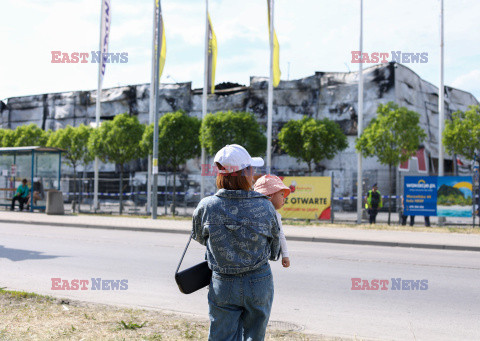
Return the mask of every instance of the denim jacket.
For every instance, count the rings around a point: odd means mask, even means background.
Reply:
[[[214,271],[225,274],[238,274],[254,270],[271,260],[277,260],[280,252],[279,235],[279,227],[274,207],[267,197],[255,191],[233,190],[220,189],[215,195],[202,199],[193,213],[193,225],[192,238],[201,244],[207,246],[206,255],[209,267]]]

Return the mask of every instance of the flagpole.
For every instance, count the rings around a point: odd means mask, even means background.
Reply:
[[[270,32],[269,36],[270,40],[269,42],[270,48],[270,61],[269,66],[270,75],[268,87],[268,100],[267,123],[267,150],[266,157],[267,161],[266,168],[266,173],[269,174],[271,173],[271,166],[272,130],[273,103],[273,50],[274,46],[273,42],[274,36],[274,21],[273,23],[274,15],[274,0],[268,0],[270,3],[270,12],[269,10],[270,22],[269,20],[270,26],[269,28]]]
[[[101,0],[100,28],[99,47],[100,57],[98,68],[97,90],[95,124],[95,128],[98,129],[100,124],[101,108],[101,101],[102,81],[102,77],[103,55],[102,57],[103,49],[102,50],[103,44],[102,38],[103,24],[104,2],[105,1]],[[94,171],[94,211],[96,214],[98,207],[98,193],[99,171],[99,160],[98,156],[95,156]]]
[[[360,138],[363,130],[363,61],[362,57],[363,51],[363,0],[360,0],[360,40],[359,44],[360,54],[359,72],[358,95],[358,117],[357,130],[358,138]],[[363,200],[363,185],[362,162],[362,153],[358,151],[357,158],[357,224],[362,224]]]
[[[439,98],[439,118],[438,153],[438,176],[444,176],[444,152],[442,138],[443,136],[445,115],[444,110],[445,109],[444,104],[444,4],[443,0],[441,0],[440,29],[440,75]],[[438,222],[438,226],[443,226],[445,222],[445,217],[439,217]]]
[[[151,77],[150,89],[149,112],[149,124],[154,124],[155,101],[155,97],[156,67],[156,55],[155,51],[156,37],[156,19],[157,15],[156,10],[156,0],[153,1],[154,6],[153,17],[153,24],[152,47]],[[148,216],[151,213],[152,209],[152,182],[153,174],[152,155],[148,154],[147,185],[147,205],[146,212]]]
[[[205,33],[205,44],[204,67],[204,84],[202,98],[202,123],[207,113],[207,107],[208,85],[208,56],[209,34],[208,6],[208,0],[206,0],[206,11],[205,18],[206,22]],[[205,197],[205,181],[206,171],[205,173],[206,167],[206,150],[202,145],[201,154],[201,190],[200,197],[201,199]]]
[[[444,153],[442,139],[444,127],[444,64],[444,4],[443,0],[441,0],[440,37],[440,75],[439,98],[439,131],[438,146],[439,150],[438,165],[438,175],[443,177],[444,173]]]
[[[153,153],[152,168],[153,179],[152,214],[152,219],[157,219],[158,197],[158,137],[159,133],[158,124],[158,119],[159,103],[158,99],[159,91],[159,78],[160,56],[162,45],[161,43],[162,37],[161,12],[161,5],[159,0],[155,0],[154,3],[158,2],[158,8],[155,6],[155,10],[154,31],[156,29],[156,38],[154,35],[154,42],[156,39],[156,49],[154,48],[153,52],[155,60],[154,63],[154,75],[152,76],[153,82],[153,94],[150,95],[154,97],[153,103],[154,113],[153,112],[154,122]]]

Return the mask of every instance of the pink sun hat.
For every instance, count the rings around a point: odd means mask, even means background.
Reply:
[[[258,192],[264,195],[269,196],[281,190],[285,192],[285,198],[289,195],[291,191],[289,187],[288,188],[278,176],[268,174],[261,177],[255,182],[254,187],[254,191]]]

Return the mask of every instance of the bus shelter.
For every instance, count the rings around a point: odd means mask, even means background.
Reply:
[[[30,211],[37,209],[45,210],[46,206],[46,193],[50,190],[60,190],[61,168],[61,155],[64,150],[58,148],[35,146],[28,146],[26,147],[12,147],[0,148],[0,205],[9,206],[17,188],[23,179],[27,179],[30,190]],[[35,204],[32,196],[34,190],[39,192],[41,198]]]

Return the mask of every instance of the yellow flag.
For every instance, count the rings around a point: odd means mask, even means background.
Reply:
[[[281,73],[279,65],[279,45],[275,30],[274,31],[274,42],[273,63],[273,87],[277,87],[280,81]]]
[[[279,45],[275,29],[273,29],[273,87],[277,87],[280,81],[281,73],[279,65]],[[270,26],[271,28],[270,21],[271,15],[270,0],[267,0],[268,8],[268,17],[269,37],[270,35]]]
[[[217,49],[217,42],[209,14],[208,15],[208,23],[209,21],[208,30],[208,87],[213,95],[215,89],[215,73],[216,69]]]
[[[160,80],[163,71],[166,58],[166,45],[165,32],[163,18],[161,20],[162,25],[162,29],[161,48],[160,54],[159,73],[159,78]]]
[[[159,0],[156,0],[156,16],[160,15],[161,29],[161,46],[159,62],[159,81],[160,79],[163,71],[166,58],[166,45],[165,32],[163,19],[159,6]],[[155,31],[155,54],[157,50],[157,37],[158,32]]]

